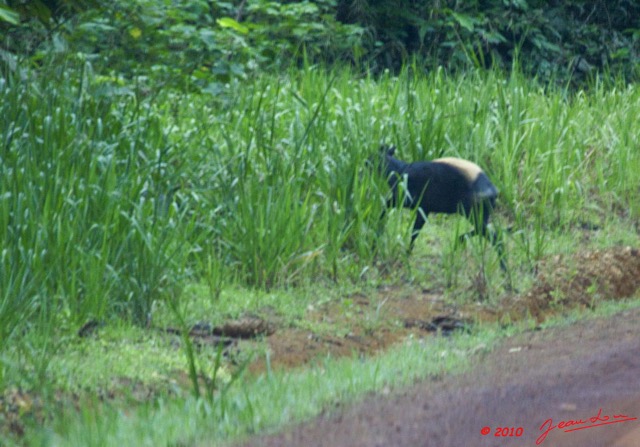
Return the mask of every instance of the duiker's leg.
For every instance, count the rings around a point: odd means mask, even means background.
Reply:
[[[427,215],[422,209],[418,208],[417,211],[416,219],[414,223],[409,250],[410,252],[412,251],[417,237],[421,229],[425,225]]]
[[[468,215],[469,219],[475,227],[469,232],[464,234],[459,237],[459,242],[462,243],[469,237],[480,235],[488,240],[497,252],[499,259],[501,270],[508,273],[508,269],[506,263],[506,257],[504,251],[502,236],[492,229],[488,228],[488,223],[492,210],[492,204],[487,204],[475,207]]]

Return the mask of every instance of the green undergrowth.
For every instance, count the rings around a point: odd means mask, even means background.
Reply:
[[[160,393],[172,393],[185,394],[188,390],[185,372],[185,360],[180,338],[162,331],[123,326],[104,326],[96,330],[98,336],[89,336],[85,339],[70,340],[55,354],[50,363],[51,380],[53,388],[70,393],[83,394],[94,394],[96,390],[126,397],[130,391],[134,398],[145,399]],[[198,362],[203,375],[211,377],[215,368],[216,350],[214,346],[204,346],[199,349]],[[229,373],[224,371],[217,377],[229,381]],[[135,397],[137,391],[140,395]]]

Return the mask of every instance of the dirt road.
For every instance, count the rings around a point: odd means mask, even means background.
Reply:
[[[371,396],[352,406],[333,410],[315,419],[280,434],[253,439],[246,446],[430,446],[447,447],[472,446],[521,447],[538,445],[552,447],[640,447],[640,308],[607,318],[582,322],[563,328],[525,333],[507,341],[496,350],[475,359],[476,369],[461,376],[427,380],[397,394]]]

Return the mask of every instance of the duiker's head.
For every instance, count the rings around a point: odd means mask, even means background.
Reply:
[[[369,168],[381,174],[386,174],[388,170],[390,162],[391,161],[396,149],[395,146],[383,144],[379,147],[377,155],[376,153],[368,157],[366,163]]]
[[[396,147],[392,145],[387,145],[383,144],[382,146],[381,144],[379,151],[381,156],[385,159],[387,159],[394,156],[396,149]]]

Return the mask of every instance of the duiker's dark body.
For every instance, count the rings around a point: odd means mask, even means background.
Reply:
[[[423,161],[408,163],[394,158],[395,148],[382,147],[383,163],[380,170],[386,177],[393,194],[387,206],[397,206],[400,200],[404,208],[420,209],[416,216],[411,243],[412,248],[420,230],[424,225],[429,213],[464,214],[474,225],[474,229],[469,235],[479,234],[488,238],[498,251],[502,268],[506,269],[500,244],[494,232],[488,229],[487,225],[499,192],[484,172],[475,164],[466,160],[454,158],[444,158],[431,161]],[[406,176],[406,184],[404,192],[400,186]]]

